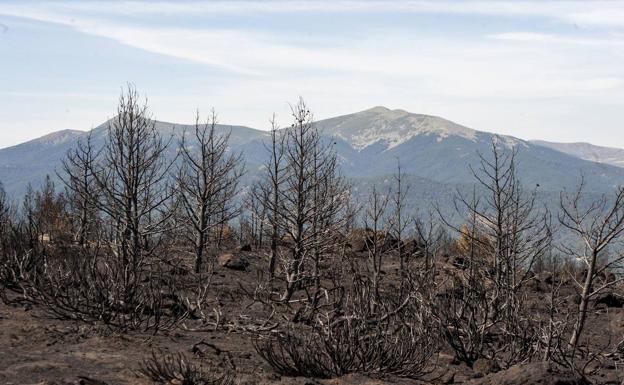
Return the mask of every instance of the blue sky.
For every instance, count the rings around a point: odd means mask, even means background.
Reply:
[[[247,125],[264,130],[273,111],[284,124],[288,121],[288,103],[303,95],[318,119],[354,112],[378,105],[444,117],[476,129],[513,135],[525,139],[542,139],[558,141],[588,141],[596,144],[624,147],[624,2],[484,1],[209,1],[0,1],[0,148],[63,129],[91,129],[112,115],[121,86],[130,81],[148,98],[152,113],[159,120],[183,123],[192,122],[196,108],[206,113],[214,106],[222,123]]]

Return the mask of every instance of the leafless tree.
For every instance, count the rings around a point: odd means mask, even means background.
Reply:
[[[273,123],[270,146],[271,158],[268,164],[268,186],[270,198],[267,203],[272,236],[270,272],[274,269],[274,261],[282,263],[286,284],[280,300],[287,303],[296,291],[310,285],[317,289],[312,298],[319,294],[320,278],[320,267],[324,259],[336,251],[338,231],[346,219],[345,215],[341,215],[348,199],[348,187],[343,177],[339,174],[336,155],[331,143],[323,139],[320,133],[313,123],[312,114],[302,99],[292,108],[294,123],[283,132],[278,132]],[[288,252],[280,252],[277,246],[277,236],[288,238]]]
[[[269,205],[265,203],[269,198],[268,195],[269,190],[259,182],[252,185],[249,189],[244,202],[244,209],[240,224],[241,228],[241,240],[244,240],[257,249],[261,249],[264,245],[265,235],[267,231],[268,215],[267,210]],[[271,265],[274,269],[274,264],[269,263],[269,274],[272,270]]]
[[[65,230],[69,227],[69,219],[66,212],[66,207],[67,201],[64,194],[57,194],[56,187],[50,176],[46,176],[40,189],[35,191],[30,186],[23,201],[23,209],[31,242],[32,248],[36,249],[41,246],[44,250],[47,244],[52,243],[65,234]]]
[[[88,241],[92,240],[96,226],[99,220],[97,216],[97,210],[98,194],[94,172],[98,155],[97,150],[93,147],[92,136],[92,132],[89,132],[85,141],[79,141],[73,149],[69,150],[62,162],[62,168],[63,172],[58,175],[65,185],[66,190],[73,217],[73,222],[75,225],[74,239],[79,245],[84,246],[88,245]]]
[[[0,185],[0,253],[5,254],[7,251],[7,239],[10,231],[12,216],[12,206],[9,201],[6,192],[1,182]]]
[[[542,267],[537,279],[546,276],[547,278],[540,282],[546,286],[546,295],[545,311],[535,316],[540,320],[540,336],[539,343],[543,361],[547,361],[554,362],[563,366],[570,365],[571,352],[569,348],[569,337],[573,328],[573,319],[574,312],[570,312],[561,293],[563,287],[568,273],[564,267],[562,256],[553,254],[552,249],[543,259],[541,263]]]
[[[450,239],[442,224],[439,223],[434,216],[435,214],[430,211],[426,217],[415,216],[411,219],[413,223],[412,228],[412,240],[413,244],[410,250],[406,250],[407,256],[411,259],[422,259],[424,263],[424,270],[432,272],[435,268],[435,263],[437,258],[444,253],[449,254],[449,250]]]
[[[190,143],[185,133],[179,145],[181,160],[181,165],[177,174],[177,188],[180,200],[186,220],[187,230],[183,232],[193,246],[193,252],[195,259],[195,269],[197,273],[201,272],[204,262],[207,247],[212,243],[216,243],[222,227],[239,214],[240,209],[235,203],[240,178],[243,173],[241,154],[235,154],[229,151],[229,134],[222,135],[217,132],[217,117],[214,109],[205,124],[200,123],[199,112],[197,116],[193,136]]]
[[[585,267],[584,277],[580,282],[574,278],[575,283],[581,291],[577,317],[573,331],[569,341],[573,357],[578,348],[584,329],[587,317],[589,302],[597,295],[621,281],[621,271],[623,267],[624,255],[622,249],[624,238],[624,188],[619,186],[612,197],[604,195],[594,201],[586,197],[585,190],[585,185],[583,181],[574,193],[562,193],[560,203],[561,209],[558,222],[575,236],[578,242],[568,245],[559,245],[560,249],[567,255],[573,257]]]
[[[19,284],[19,280],[22,275],[22,263],[29,258],[24,256],[25,252],[23,243],[22,230],[19,223],[14,205],[11,204],[2,184],[0,182],[0,296],[5,297],[2,295],[6,286],[13,286]]]
[[[107,138],[102,148],[95,151],[89,141],[68,154],[65,163],[67,171],[63,178],[77,204],[79,216],[72,216],[78,222],[74,227],[82,226],[85,213],[101,220],[102,228],[98,230],[94,247],[83,247],[76,250],[66,249],[63,255],[46,261],[45,271],[29,279],[37,299],[44,304],[49,312],[59,318],[87,321],[102,321],[120,330],[141,329],[155,331],[173,327],[188,315],[188,310],[178,304],[170,308],[171,302],[181,303],[182,299],[177,296],[178,282],[161,262],[165,251],[162,234],[165,229],[172,211],[168,207],[172,194],[166,183],[173,160],[166,157],[167,143],[162,140],[145,106],[139,103],[138,94],[132,85],[120,97],[117,116],[109,121]],[[50,198],[54,196],[50,187],[26,200],[25,207],[39,207],[41,202],[58,202]],[[58,225],[59,216],[55,215],[55,228],[65,234],[72,234],[71,228]],[[38,233],[47,233],[45,224],[51,221],[46,218],[38,221]],[[53,233],[49,238],[58,251],[58,243]],[[27,213],[42,211],[27,209]],[[49,207],[58,204],[46,203]],[[51,213],[55,210],[42,210]]]
[[[496,290],[506,293],[505,300],[511,300],[530,276],[530,270],[536,259],[543,255],[550,246],[551,236],[548,213],[537,206],[535,191],[526,193],[516,175],[516,147],[506,151],[496,138],[492,144],[491,158],[480,155],[481,163],[478,171],[473,170],[474,177],[485,192],[483,207],[463,206],[474,213],[484,236],[488,240],[486,252],[490,255],[495,273]]]
[[[409,193],[410,186],[404,183],[405,174],[403,173],[399,159],[397,159],[397,170],[393,177],[394,179],[394,189],[391,201],[392,201],[393,214],[392,219],[391,232],[397,243],[397,250],[399,258],[399,267],[401,274],[404,274],[406,270],[405,251],[403,246],[404,236],[409,223],[408,216],[406,212],[407,197]]]
[[[455,205],[458,213],[464,216],[467,226],[459,227],[443,217],[445,223],[460,234],[461,253],[466,269],[455,278],[452,291],[464,293],[456,296],[450,292],[441,308],[445,313],[449,309],[447,341],[464,361],[470,364],[482,354],[494,356],[490,337],[492,333],[499,334],[507,350],[507,359],[499,359],[500,363],[507,366],[536,353],[531,348],[536,337],[536,332],[524,305],[524,299],[521,289],[530,277],[532,264],[548,250],[551,240],[548,211],[539,209],[536,203],[536,192],[525,193],[516,175],[516,148],[505,149],[497,138],[492,143],[491,157],[480,154],[480,167],[473,174],[481,193],[474,192],[471,198],[458,193]],[[504,357],[498,353],[497,358]]]
[[[267,198],[260,201],[264,204],[271,233],[270,236],[271,241],[268,271],[270,278],[274,278],[276,266],[278,259],[278,243],[282,235],[280,223],[281,218],[280,213],[281,194],[285,176],[285,167],[284,160],[286,135],[281,130],[280,132],[274,114],[271,119],[270,142],[266,147],[270,154],[269,160],[265,166],[266,171],[265,180],[261,182],[260,187],[257,191],[257,198]]]
[[[170,214],[167,206],[173,194],[167,185],[167,181],[173,162],[165,157],[169,142],[162,139],[155,127],[155,122],[149,114],[147,104],[141,104],[136,90],[132,85],[128,85],[127,90],[121,94],[116,116],[108,122],[108,138],[92,171],[99,195],[98,209],[105,214],[112,228],[110,245],[118,258],[136,275],[145,259],[153,255],[160,244],[158,236],[165,230]]]
[[[371,300],[370,306],[375,307],[380,301],[380,287],[383,270],[384,257],[387,256],[389,249],[387,245],[390,225],[387,210],[390,199],[389,194],[383,194],[379,192],[376,186],[373,186],[369,195],[368,203],[364,209],[364,221],[366,242],[368,258],[368,272],[372,282],[372,288],[373,296]],[[400,273],[404,273],[403,268]]]

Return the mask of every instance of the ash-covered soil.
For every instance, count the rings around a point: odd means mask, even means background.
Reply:
[[[266,262],[252,251],[243,255],[252,264],[244,271],[233,270],[222,266],[216,266],[211,290],[215,293],[212,306],[222,325],[217,329],[188,320],[175,330],[153,334],[137,332],[120,333],[104,325],[56,319],[38,304],[23,300],[15,293],[8,293],[8,304],[0,302],[0,384],[150,384],[154,383],[139,372],[142,362],[154,352],[165,353],[183,353],[208,372],[218,372],[227,368],[234,374],[234,384],[262,384],[281,383],[306,385],[313,384],[553,384],[624,384],[624,364],[616,348],[624,336],[624,309],[618,293],[614,292],[593,302],[587,329],[595,346],[606,346],[595,360],[587,364],[589,373],[585,379],[556,365],[537,362],[518,365],[502,372],[486,361],[479,361],[471,368],[457,362],[448,349],[443,349],[436,361],[437,369],[422,381],[394,377],[370,378],[359,375],[351,375],[338,379],[324,380],[280,376],[257,355],[252,344],[252,335],[232,325],[261,323],[261,314],[256,311],[243,287],[252,288],[259,272]],[[534,276],[529,288],[535,311],[541,311],[547,296],[546,284],[552,278],[547,274]],[[573,310],[577,294],[572,284],[562,283],[561,295]],[[440,261],[440,271],[454,268],[452,263]],[[385,267],[391,281],[396,262]],[[183,384],[174,380],[170,384]]]

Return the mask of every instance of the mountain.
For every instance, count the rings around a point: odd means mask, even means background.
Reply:
[[[613,166],[624,167],[624,149],[598,146],[583,142],[569,143],[550,142],[539,140],[532,140],[531,142],[535,144],[553,149],[582,159],[602,163],[613,165]]]
[[[390,175],[397,168],[397,158],[400,162],[402,170],[409,174],[449,185],[473,183],[471,168],[479,164],[479,152],[487,157],[491,152],[492,141],[497,139],[505,148],[517,148],[518,174],[527,187],[538,186],[544,191],[559,191],[564,188],[572,188],[578,184],[581,174],[585,175],[587,185],[597,192],[609,191],[624,180],[624,170],[614,166],[586,160],[537,144],[509,136],[501,136],[468,128],[439,117],[409,113],[402,110],[391,110],[381,107],[317,122],[326,134],[333,137],[346,174],[355,177]]]
[[[527,188],[539,187],[540,194],[557,194],[562,189],[575,187],[583,173],[587,185],[595,192],[607,192],[616,186],[624,183],[624,168],[583,159],[540,144],[508,136],[501,136],[468,128],[440,117],[410,113],[402,110],[391,110],[384,107],[376,107],[371,109],[315,122],[328,139],[332,140],[339,157],[344,175],[352,179],[361,189],[374,181],[387,184],[396,169],[398,159],[403,170],[413,181],[412,196],[431,203],[441,196],[447,196],[457,188],[468,189],[474,181],[470,168],[478,165],[480,152],[487,157],[491,151],[492,140],[496,140],[507,148],[517,148],[518,174]],[[87,132],[67,130],[51,134],[10,148],[0,149],[0,178],[9,194],[16,197],[23,193],[29,182],[37,186],[46,174],[54,175],[61,165],[60,160],[69,149],[86,136]],[[256,175],[267,156],[263,142],[268,136],[267,132],[241,126],[218,125],[217,131],[231,133],[231,150],[244,154],[248,178]],[[192,130],[191,126],[156,121],[156,129],[166,138],[171,137],[174,144],[185,130]],[[93,130],[92,137],[96,147],[102,144],[107,134],[106,122]]]
[[[437,117],[410,113],[403,110],[391,110],[387,108],[378,106],[361,112],[324,120],[317,123],[324,130],[346,141],[356,150],[361,150],[380,142],[384,144],[387,149],[396,147],[419,135],[436,135],[439,140],[452,136],[456,136],[471,140],[475,139],[476,131],[447,120]]]
[[[47,174],[57,181],[56,174],[62,170],[61,160],[69,150],[75,146],[79,141],[87,138],[89,132],[72,130],[63,130],[8,148],[0,149],[0,181],[9,195],[17,198],[24,193],[29,183],[37,188]],[[230,133],[230,144],[233,150],[243,152],[251,163],[261,163],[264,158],[264,148],[261,143],[268,134],[263,131],[241,126],[217,125],[216,130],[220,133]],[[171,139],[171,143],[175,145],[184,131],[191,132],[195,126],[155,121],[155,127],[159,134],[166,140]],[[94,148],[102,147],[106,138],[108,122],[105,122],[91,131]]]

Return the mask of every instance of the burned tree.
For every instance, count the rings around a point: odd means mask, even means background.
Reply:
[[[65,185],[74,227],[74,241],[81,246],[86,246],[93,237],[99,220],[97,213],[97,201],[99,200],[94,172],[98,154],[93,146],[92,139],[92,132],[89,133],[85,141],[79,141],[74,149],[69,150],[62,162],[63,168],[63,172],[59,176]]]
[[[165,226],[170,214],[166,207],[173,195],[167,185],[167,179],[173,162],[165,157],[169,142],[163,140],[155,127],[155,121],[151,119],[147,105],[140,103],[138,94],[133,86],[129,85],[126,91],[120,96],[117,114],[108,124],[108,137],[92,173],[99,193],[98,208],[108,218],[112,237],[110,244],[116,256],[122,260],[124,265],[130,266],[133,271],[137,272],[146,258],[153,255],[159,244],[158,236],[165,230]]]
[[[458,250],[462,268],[453,278],[448,291],[440,304],[440,320],[447,342],[454,350],[458,358],[471,365],[479,357],[496,358],[502,366],[508,366],[519,360],[528,359],[535,354],[533,347],[536,335],[531,318],[526,308],[521,290],[529,278],[533,263],[548,250],[551,238],[548,213],[538,208],[536,202],[536,192],[527,193],[523,189],[516,175],[516,148],[505,149],[496,139],[492,143],[491,157],[480,156],[480,167],[472,172],[477,183],[471,198],[458,192],[455,204],[458,213],[462,214],[464,226],[459,227],[443,217],[443,221],[460,235]],[[505,355],[495,346],[494,335],[501,341]]]
[[[283,266],[286,286],[281,297],[282,301],[288,302],[297,290],[312,285],[318,289],[320,284],[320,266],[323,260],[336,251],[338,231],[346,219],[342,213],[348,197],[347,185],[338,172],[337,158],[330,142],[323,139],[318,129],[313,123],[312,114],[302,99],[292,109],[294,122],[284,133],[283,164],[275,163],[274,168],[283,170],[283,179],[279,178],[271,183],[277,182],[277,210],[270,210],[277,216],[273,219],[283,234],[288,238],[288,252],[279,254],[279,258]],[[275,154],[279,155],[280,149],[276,149]],[[275,141],[274,147],[280,141]]]
[[[41,274],[28,278],[35,297],[57,318],[87,321],[101,321],[122,331],[140,328],[153,331],[173,327],[188,314],[184,307],[166,307],[171,298],[177,298],[178,282],[164,271],[163,261],[166,254],[162,233],[166,230],[171,211],[168,207],[172,194],[167,185],[172,161],[166,157],[167,146],[158,133],[145,105],[140,104],[135,89],[131,86],[121,95],[116,117],[109,121],[106,140],[102,148],[94,151],[89,141],[68,154],[64,164],[67,171],[63,178],[77,209],[70,217],[76,222],[73,227],[79,229],[77,239],[89,247],[57,249],[63,254],[47,259],[45,267]],[[84,227],[86,216],[86,223],[95,218],[97,234],[89,234]],[[95,241],[92,248],[88,243],[93,235]],[[63,232],[77,236],[70,229]],[[34,194],[36,203],[40,194]]]
[[[206,124],[201,124],[197,113],[194,131],[190,143],[185,133],[179,145],[179,150],[181,158],[181,165],[178,171],[176,183],[179,200],[181,204],[185,218],[182,222],[185,228],[184,235],[192,246],[195,262],[195,272],[202,272],[207,246],[220,240],[217,236],[223,226],[239,214],[239,208],[235,203],[235,198],[238,193],[238,183],[243,172],[241,154],[234,154],[229,151],[229,134],[222,135],[217,132],[217,117],[213,110]]]
[[[610,197],[604,195],[594,200],[588,198],[585,193],[585,185],[582,181],[579,187],[573,194],[561,193],[559,221],[562,226],[573,234],[578,242],[572,246],[561,245],[560,248],[565,254],[574,258],[585,268],[584,277],[581,281],[573,280],[581,291],[578,312],[573,331],[569,341],[572,361],[577,350],[584,330],[590,301],[605,290],[622,281],[621,275],[624,259],[622,244],[624,232],[624,188],[618,187],[614,195]],[[611,253],[607,256],[608,247],[612,247]]]
[[[391,200],[393,211],[393,215],[390,228],[393,236],[396,240],[399,259],[399,268],[402,275],[406,272],[406,254],[403,246],[404,236],[409,222],[406,214],[406,200],[409,192],[410,186],[406,186],[404,181],[405,175],[402,171],[400,161],[401,160],[397,159],[397,170],[394,176],[394,189]]]
[[[516,172],[516,163],[517,148],[512,148],[506,151],[496,138],[492,144],[491,159],[480,154],[480,167],[478,171],[472,170],[477,184],[484,192],[483,203],[480,207],[468,204],[469,202],[460,198],[461,203],[476,219],[486,243],[476,237],[474,241],[480,242],[485,249],[487,259],[494,271],[494,283],[503,301],[511,301],[528,278],[534,262],[545,254],[550,244],[551,236],[547,211],[539,209],[536,200],[536,191],[526,192],[518,179]]]
[[[6,250],[7,246],[7,240],[11,226],[12,208],[5,191],[4,186],[0,182],[0,253],[4,255],[9,250]]]
[[[264,188],[259,182],[250,187],[244,201],[242,216],[240,223],[240,239],[256,249],[261,249],[264,245],[267,222],[268,222],[267,204],[264,202],[268,200],[267,194],[268,189]],[[275,265],[269,261],[269,272],[274,271],[271,267]]]
[[[370,277],[373,296],[370,306],[373,307],[377,306],[380,301],[380,287],[383,270],[384,257],[387,256],[388,249],[387,245],[388,239],[387,207],[389,203],[389,195],[380,193],[377,188],[373,186],[366,206],[364,210],[365,239],[368,257],[367,276]],[[405,272],[401,267],[401,274]]]
[[[271,232],[270,236],[271,240],[270,248],[269,265],[268,269],[270,278],[274,278],[278,254],[277,247],[281,234],[280,223],[280,215],[281,211],[280,204],[281,200],[280,193],[284,180],[284,176],[285,172],[284,167],[285,136],[279,129],[275,121],[275,115],[271,120],[271,139],[270,144],[266,147],[270,153],[270,158],[266,165],[266,174],[265,179],[260,186],[258,195],[264,197],[261,201],[265,207]]]
[[[41,247],[45,248],[46,245],[60,240],[69,226],[69,219],[67,215],[66,208],[67,201],[64,194],[57,193],[55,184],[49,176],[46,177],[40,189],[35,191],[29,186],[23,201],[22,208],[26,223],[26,228],[28,232],[30,240],[31,248],[36,249]]]

